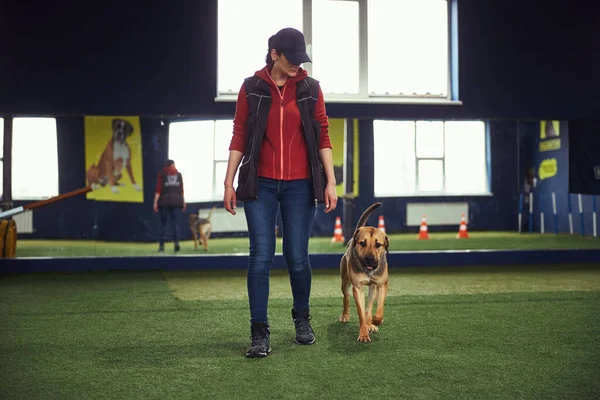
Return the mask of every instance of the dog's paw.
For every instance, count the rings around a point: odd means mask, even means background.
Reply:
[[[357,341],[362,342],[370,342],[371,340],[369,333],[369,330],[368,325],[362,325],[360,328],[359,335]]]
[[[339,319],[340,322],[344,323],[348,322],[350,318],[349,314],[341,314],[340,318]]]
[[[133,188],[137,191],[141,191],[142,190],[140,186],[137,184],[133,184]]]
[[[384,318],[375,316],[375,317],[372,318],[372,324],[375,325],[382,325],[383,321],[383,319]]]
[[[369,324],[368,331],[371,332],[378,332],[379,330],[379,328],[375,325],[371,324],[370,326]]]
[[[112,192],[115,193],[119,193],[119,190],[117,186],[113,186],[111,189]]]
[[[361,334],[359,334],[357,341],[367,343],[367,342],[371,342],[371,339],[368,333],[365,335]]]

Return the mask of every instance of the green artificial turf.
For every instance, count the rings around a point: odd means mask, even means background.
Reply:
[[[370,343],[357,343],[358,327],[353,301],[349,324],[338,323],[341,306],[337,270],[314,270],[312,312],[317,341],[312,347],[293,344],[293,324],[290,317],[291,301],[287,274],[274,270],[270,311],[273,353],[266,359],[247,359],[242,355],[249,342],[248,310],[243,271],[212,272],[125,272],[46,274],[4,277],[0,281],[0,398],[82,399],[87,398],[166,399],[206,398],[215,399],[347,399],[380,398],[441,399],[458,398],[512,399],[595,398],[600,397],[600,266],[566,266],[393,269],[383,326]]]
[[[417,234],[390,234],[390,251],[428,251],[451,250],[486,250],[493,249],[516,250],[579,249],[600,249],[600,239],[588,236],[561,234],[520,234],[512,232],[469,232],[470,239],[456,239],[456,233],[430,233],[430,240],[417,240]],[[157,243],[130,243],[83,241],[39,240],[19,239],[17,245],[17,257],[54,257],[123,256],[174,255],[172,243],[167,244],[165,253],[157,253]],[[194,250],[192,240],[181,241],[181,251],[177,254],[248,254],[248,238],[214,238],[209,241],[209,251],[205,253],[202,248]],[[312,254],[325,253],[342,253],[345,249],[343,243],[331,243],[330,237],[312,237],[310,241],[309,250]],[[277,238],[276,253],[282,253],[281,238]]]

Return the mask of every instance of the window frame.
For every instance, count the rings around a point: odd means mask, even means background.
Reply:
[[[225,121],[230,122],[233,127],[233,119],[222,118],[206,119],[198,118],[200,119],[194,119],[176,120],[170,121],[168,129],[168,149],[167,154],[169,159],[175,159],[176,164],[177,166],[177,158],[171,152],[171,145],[170,141],[172,140],[171,131],[171,124],[185,123],[188,122],[192,123],[197,122],[208,122],[212,123],[212,133],[213,137],[212,144],[212,175],[211,179],[212,185],[210,198],[196,199],[198,198],[191,198],[186,194],[184,195],[186,203],[208,203],[218,201],[222,201],[223,195],[223,188],[219,186],[219,182],[217,182],[217,167],[219,164],[223,164],[227,165],[228,161],[227,159],[216,158],[216,151],[215,147],[216,143],[217,127],[217,121]],[[182,170],[184,182],[184,186],[186,181],[194,181],[191,179],[185,177],[190,174]],[[239,166],[235,176],[236,178],[239,171]]]
[[[324,93],[324,100],[329,103],[364,103],[387,104],[455,105],[462,105],[458,93],[458,21],[457,0],[438,0],[447,2],[447,46],[448,54],[446,95],[442,95],[372,94],[368,92],[368,29],[364,28],[368,26],[368,0],[334,0],[357,2],[359,6],[359,94]],[[312,57],[312,44],[313,40],[312,23],[312,0],[301,0],[303,13],[302,27],[307,45],[307,53]],[[236,102],[238,91],[219,92],[217,79],[215,102]],[[302,66],[312,76],[312,63],[307,63]],[[215,62],[217,77],[219,72],[218,53]]]
[[[482,133],[484,140],[483,144],[485,173],[485,190],[478,192],[466,192],[462,193],[456,192],[446,192],[446,173],[447,169],[446,162],[446,122],[455,122],[455,120],[441,120],[443,123],[443,134],[442,138],[444,153],[443,157],[417,157],[417,122],[422,121],[435,121],[431,120],[418,119],[420,120],[407,120],[410,122],[414,123],[413,147],[414,155],[414,187],[412,193],[389,194],[394,191],[389,191],[384,194],[375,192],[375,182],[373,182],[373,196],[376,198],[397,198],[438,197],[470,197],[493,196],[491,185],[491,153],[489,129],[489,122],[485,120],[465,120],[460,122],[483,122],[483,131]],[[419,190],[420,185],[419,180],[419,162],[424,160],[442,161],[442,187],[441,191],[423,191]],[[406,120],[389,120],[392,121],[406,121]],[[373,133],[375,136],[375,130],[373,127]],[[373,158],[376,159],[375,153]],[[373,121],[379,120],[375,118]],[[375,174],[373,176],[375,180]]]
[[[58,156],[59,150],[59,137],[57,121],[55,117],[37,116],[29,117],[13,117],[13,138],[11,141],[11,158],[12,162],[11,169],[11,201],[36,201],[45,200],[60,195],[60,161]],[[15,133],[19,128],[15,129],[15,121],[21,119],[41,119],[52,120],[55,126],[54,133],[55,137],[53,141],[56,143],[55,153],[56,165],[56,191],[48,194],[37,194],[25,196],[20,196],[18,192],[19,185],[14,182],[20,180],[14,175],[18,173],[15,167],[15,160],[27,157],[15,153],[15,143],[14,139]],[[0,124],[3,126],[0,129],[0,134],[2,150],[0,153],[2,158],[0,165],[0,175],[3,175],[2,171],[4,167],[4,154],[3,150],[4,134],[4,118],[0,118]],[[4,196],[3,189],[3,176],[0,176],[0,198]],[[34,183],[28,182],[28,187],[39,187]],[[43,181],[48,181],[49,176],[44,176]],[[47,154],[51,150],[46,149],[43,154]]]

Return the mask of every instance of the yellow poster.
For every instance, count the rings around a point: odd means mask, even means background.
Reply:
[[[143,183],[141,133],[139,117],[85,116],[84,126],[86,171],[86,184],[90,185],[94,190],[86,195],[88,199],[99,201],[132,202],[140,203],[144,202],[143,191]]]
[[[344,170],[345,166],[346,140],[347,128],[346,126],[347,120],[342,118],[338,119],[331,118],[329,121],[329,133],[332,146],[332,156],[334,169],[334,173],[336,180],[336,192],[339,198],[345,194]],[[358,173],[359,169],[358,152],[358,119],[353,120],[353,140],[354,144],[353,155],[354,160],[353,177],[346,177],[353,180],[353,188],[352,195],[358,196]]]
[[[560,133],[560,121],[544,120],[540,122],[540,134],[539,151],[544,152],[558,150],[561,148]]]
[[[538,175],[541,181],[542,180],[550,178],[556,176],[558,169],[557,158],[552,158],[550,159],[546,159],[541,162],[538,171]]]
[[[332,147],[332,155],[335,179],[336,179],[336,192],[338,197],[343,195],[345,184],[343,180],[344,176],[344,158],[345,148],[344,144],[345,138],[345,119],[329,119],[329,134]]]
[[[548,120],[542,120],[540,126],[540,139],[544,140],[547,139],[551,139],[556,138],[560,136],[560,121],[556,120],[552,121]]]
[[[359,130],[358,119],[353,119],[353,124],[354,128],[353,130],[354,134],[353,139],[354,146],[353,159],[353,177],[354,181],[353,186],[353,196],[356,197],[359,195],[359,162]]]

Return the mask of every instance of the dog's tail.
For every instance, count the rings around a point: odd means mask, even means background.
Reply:
[[[375,209],[376,209],[382,204],[381,202],[377,202],[368,207],[363,213],[360,218],[356,226],[356,230],[357,230],[361,227],[365,226],[366,223],[368,219]]]
[[[210,221],[211,216],[213,212],[216,208],[216,206],[213,206],[210,210],[208,214],[207,219],[208,220]]]

